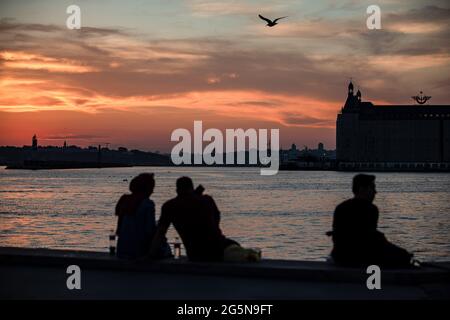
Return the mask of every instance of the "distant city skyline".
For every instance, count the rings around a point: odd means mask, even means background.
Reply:
[[[382,11],[382,30],[368,30],[366,26],[366,8],[373,3],[369,1],[256,1],[252,0],[234,1],[193,0],[179,1],[109,1],[77,1],[82,13],[81,30],[68,30],[65,24],[67,7],[73,2],[48,0],[38,2],[5,0],[0,3],[0,122],[0,145],[30,145],[30,137],[36,133],[42,144],[68,143],[85,146],[109,143],[113,146],[169,152],[174,144],[170,140],[170,133],[177,128],[192,128],[193,120],[202,120],[206,126],[223,130],[227,128],[280,128],[280,146],[287,149],[292,143],[313,148],[321,141],[327,149],[335,149],[336,115],[345,102],[347,82],[352,78],[356,88],[361,88],[364,100],[379,104],[414,104],[410,97],[422,91],[432,97],[432,104],[448,104],[450,100],[450,43],[450,3],[441,0],[419,1],[380,0],[376,3]],[[257,14],[271,17],[290,16],[274,28],[265,28]]]
[[[146,149],[132,148],[128,146],[124,145],[116,145],[113,143],[105,143],[101,142],[97,144],[81,145],[74,143],[70,143],[70,141],[66,139],[61,138],[55,139],[48,139],[54,142],[46,143],[42,144],[36,133],[31,138],[31,142],[27,144],[19,145],[21,146],[13,145],[0,145],[0,148],[6,147],[29,148],[35,149],[42,148],[69,148],[73,147],[89,149],[87,148],[94,148],[98,149],[98,147],[105,148],[112,150],[138,150],[148,152],[164,153],[165,154],[170,155],[170,152],[164,152],[156,149],[150,148]],[[298,146],[295,142],[293,142],[286,146],[281,146],[280,149],[285,151],[290,150],[298,150],[298,151],[307,149],[310,150],[321,149],[334,151],[334,148],[327,148],[322,142],[318,142],[317,145],[313,146],[302,145]],[[248,148],[246,145],[246,151]]]

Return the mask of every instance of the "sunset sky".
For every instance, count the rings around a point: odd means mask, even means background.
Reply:
[[[432,97],[432,104],[450,104],[450,1],[416,0],[342,1],[322,0],[268,1],[256,0],[218,1],[206,0],[50,1],[0,0],[0,145],[22,145],[31,143],[31,136],[36,133],[42,145],[62,145],[63,141],[84,146],[109,142],[113,148],[120,146],[167,152],[171,150],[170,133],[177,128],[192,128],[194,120],[203,120],[203,128],[279,128],[282,147],[287,147],[292,143],[316,147],[318,142],[324,142],[326,148],[335,148],[335,117],[346,98],[347,84],[351,76],[362,92],[363,99],[382,104],[412,104],[411,96],[422,90]],[[373,4],[379,5],[382,12],[382,30],[368,30],[366,26],[366,8]],[[81,30],[69,30],[66,26],[66,7],[74,3],[81,8]],[[269,28],[257,17],[259,13],[268,17],[289,16],[273,28]]]

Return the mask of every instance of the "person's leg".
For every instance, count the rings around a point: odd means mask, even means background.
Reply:
[[[383,245],[381,256],[381,264],[386,267],[395,268],[400,268],[411,267],[411,260],[413,255],[406,250],[392,243],[388,242]]]

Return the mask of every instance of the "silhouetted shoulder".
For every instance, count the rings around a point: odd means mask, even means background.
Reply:
[[[119,205],[123,205],[124,202],[132,196],[128,194],[123,194],[119,199],[117,203],[118,207]]]
[[[175,213],[176,198],[174,198],[167,201],[162,205],[161,210],[161,214],[159,220],[159,224],[168,225],[172,222],[173,216],[174,211]]]
[[[335,211],[342,211],[352,207],[356,204],[354,202],[353,200],[355,199],[349,199],[344,201],[337,206]]]
[[[174,207],[176,203],[177,199],[175,198],[173,198],[165,202],[162,206],[162,211],[167,210]]]
[[[362,199],[353,198],[351,199],[345,200],[345,201],[339,204],[336,208],[337,211],[344,210],[346,210],[354,208],[364,208],[376,209],[377,211],[377,207],[374,204],[369,201]]]
[[[219,209],[215,201],[211,196],[207,195],[202,195],[202,205],[206,207],[207,210],[211,213],[214,220],[214,223],[218,226],[219,226],[221,218],[221,214]]]
[[[131,195],[129,194],[123,194],[118,201],[115,208],[115,214],[118,215],[119,215],[125,211],[130,198],[131,198]]]
[[[211,196],[207,195],[202,195],[202,198],[205,203],[210,204],[215,204],[215,202],[213,198]]]
[[[144,199],[143,203],[142,201],[142,206],[145,206],[146,208],[150,208],[154,209],[155,208],[155,204],[153,200],[146,198],[148,199]]]
[[[337,206],[335,212],[334,211],[333,228],[334,230],[342,228],[345,229],[352,228],[356,227],[356,229],[365,230],[372,230],[377,228],[379,212],[377,207],[369,201],[363,199],[353,198],[343,202]]]

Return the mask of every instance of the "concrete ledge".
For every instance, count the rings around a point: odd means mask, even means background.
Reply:
[[[120,260],[106,253],[98,252],[5,247],[0,247],[0,264],[7,265],[44,266],[44,267],[65,266],[73,264],[79,265],[83,269],[115,271],[128,271],[154,273],[167,273],[216,276],[223,277],[234,277],[294,280],[298,281],[319,282],[354,283],[365,283],[368,276],[365,269],[345,268],[336,266],[323,262],[265,259],[257,263],[227,263],[223,262],[209,263],[190,262],[185,259],[176,260],[172,259],[153,261],[143,261],[137,262]],[[398,285],[417,285],[435,283],[450,285],[450,262],[435,262],[432,266],[415,269],[402,269],[382,270],[383,282]]]

